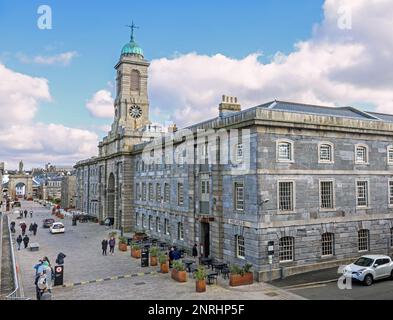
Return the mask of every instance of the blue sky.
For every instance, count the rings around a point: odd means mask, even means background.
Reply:
[[[133,20],[140,28],[136,33],[136,40],[144,50],[146,59],[150,60],[149,79],[150,116],[153,122],[174,122],[181,127],[217,116],[220,98],[223,94],[238,97],[243,109],[276,99],[330,106],[352,106],[364,110],[393,113],[393,37],[393,2],[389,0],[374,0],[371,7],[368,0],[292,0],[196,1],[66,0],[47,1],[0,0],[0,116],[7,115],[7,122],[0,121],[0,162],[5,160],[7,167],[16,167],[20,159],[25,159],[26,167],[40,165],[49,162],[66,165],[97,154],[97,143],[107,132],[112,121],[114,90],[115,65],[119,58],[122,47],[129,41],[130,31],[124,26]],[[37,27],[38,7],[45,4],[52,8],[53,30],[41,30]]]
[[[165,57],[171,57],[175,54],[194,52],[210,55],[221,53],[227,56],[240,59],[254,52],[264,52],[262,60],[267,61],[277,50],[288,54],[292,49],[295,42],[309,38],[311,34],[313,25],[322,19],[322,1],[265,0],[227,1],[128,1],[124,0],[106,1],[41,1],[1,0],[0,5],[0,23],[1,37],[1,52],[9,53],[2,59],[10,69],[30,75],[48,79],[53,102],[41,103],[39,112],[36,117],[37,121],[61,123],[68,126],[81,127],[89,126],[92,122],[98,124],[108,124],[107,120],[92,118],[84,106],[90,97],[114,78],[114,66],[119,57],[119,53],[122,47],[129,39],[129,30],[124,26],[133,20],[141,27],[136,32],[136,38],[145,51],[146,58],[150,60]],[[20,63],[14,54],[21,53],[29,56],[57,54],[74,50],[79,54],[69,66],[46,66]],[[39,30],[36,25],[38,16],[37,9],[40,4],[48,4],[52,8],[53,18],[53,30]]]

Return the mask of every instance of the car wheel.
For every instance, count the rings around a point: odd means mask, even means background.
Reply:
[[[393,280],[393,269],[391,272],[390,279]]]
[[[365,276],[364,281],[363,280],[364,285],[369,286],[371,286],[373,282],[373,278],[372,275],[369,274]]]

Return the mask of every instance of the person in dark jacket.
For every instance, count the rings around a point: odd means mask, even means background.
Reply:
[[[114,250],[116,242],[115,238],[113,237],[111,237],[109,241],[110,252],[112,255],[113,257],[114,253]]]
[[[197,246],[198,248],[197,244],[194,244],[192,251],[192,255],[195,260],[198,256],[198,250]]]
[[[33,224],[31,223],[29,227],[29,230],[31,236],[33,232]]]
[[[20,234],[16,240],[18,246],[18,250],[20,250],[21,242],[22,244],[23,239],[21,235]]]
[[[11,232],[14,233],[16,232],[15,227],[16,224],[13,220],[10,225]]]
[[[33,211],[31,209],[30,214],[30,218],[34,217],[33,216]]]
[[[24,217],[27,218],[28,211],[26,210],[24,210]]]
[[[64,259],[66,256],[64,253],[60,252],[57,257],[56,262],[59,265],[63,265],[64,263]]]
[[[108,241],[109,240],[103,239],[101,245],[102,243],[102,255],[106,255],[105,256],[107,255]]]
[[[33,228],[33,235],[36,236],[38,227],[38,226],[34,221]]]
[[[20,227],[22,231],[22,236],[24,236],[26,231],[27,225],[23,222],[20,226]]]
[[[23,239],[24,247],[26,249],[28,247],[29,241],[30,240],[28,236],[26,234]]]
[[[174,259],[175,261],[175,251],[174,247],[171,247],[169,253],[169,267],[172,267],[173,261]]]

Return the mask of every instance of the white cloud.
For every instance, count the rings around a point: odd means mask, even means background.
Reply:
[[[110,91],[103,89],[105,90],[100,90],[94,94],[90,100],[86,103],[86,107],[89,111],[92,116],[98,118],[114,118],[114,100],[112,96]]]
[[[389,0],[356,0],[326,0],[324,6],[324,21],[314,28],[312,39],[295,44],[294,51],[287,55],[277,52],[270,63],[264,64],[258,60],[259,54],[255,53],[241,59],[233,59],[220,54],[208,56],[191,53],[177,56],[172,59],[165,58],[152,61],[151,68],[151,99],[154,105],[159,105],[177,123],[181,126],[205,120],[218,114],[218,105],[222,94],[238,96],[244,108],[253,106],[266,102],[275,98],[285,100],[328,105],[374,105],[379,112],[393,113],[393,38],[390,33],[393,28],[393,2]],[[339,9],[344,6],[349,7],[352,15],[352,30],[343,30],[338,27],[340,16]]]
[[[55,55],[47,56],[37,55],[39,56],[30,57],[22,53],[18,53],[16,56],[19,60],[19,61],[23,63],[45,65],[55,65],[68,66],[72,61],[72,60],[78,56],[78,53],[75,51],[71,51]]]
[[[90,131],[66,127],[60,124],[49,124],[35,123],[34,119],[38,111],[39,103],[51,100],[48,83],[46,79],[32,77],[13,71],[0,63],[0,160],[15,166],[21,159],[25,159],[29,165],[41,165],[49,161],[54,163],[71,164],[78,160],[94,155],[97,151],[98,136]]]

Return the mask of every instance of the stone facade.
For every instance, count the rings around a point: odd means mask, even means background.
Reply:
[[[147,88],[146,84],[148,63],[140,56],[122,57],[116,68],[120,70],[115,119],[110,133],[99,145],[98,157],[77,163],[77,208],[92,214],[92,201],[98,201],[98,218],[114,217],[116,227],[129,231],[143,231],[160,240],[191,250],[194,243],[198,243],[201,255],[221,259],[229,263],[241,265],[252,263],[258,280],[263,280],[343,263],[364,253],[392,253],[393,239],[393,163],[393,116],[362,112],[352,107],[332,108],[276,101],[242,111],[236,98],[223,96],[217,118],[160,136],[149,128]],[[141,76],[138,94],[131,90],[132,82],[126,78],[135,67]],[[142,116],[136,120],[129,117],[132,105],[141,103]],[[270,260],[268,254],[269,241],[275,251]],[[162,146],[162,140],[174,143]],[[229,162],[221,161],[229,155]],[[93,187],[98,193],[90,193]]]
[[[74,208],[76,205],[76,176],[65,176],[63,179],[61,189],[61,207],[69,209],[70,208]]]
[[[0,162],[0,202],[4,201],[3,200],[3,183],[4,167],[4,163],[2,162]]]

